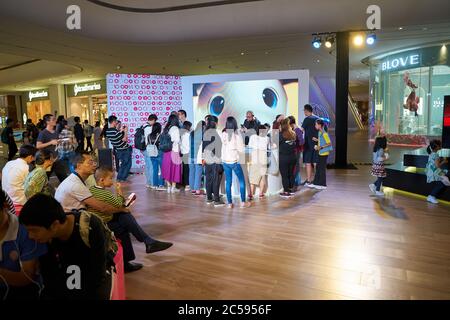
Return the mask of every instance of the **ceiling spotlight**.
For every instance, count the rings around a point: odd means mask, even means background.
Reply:
[[[363,44],[364,40],[362,35],[356,35],[353,39],[353,44],[356,46],[361,46]]]
[[[366,41],[367,45],[372,45],[374,44],[376,39],[376,35],[373,33],[371,34],[370,34],[366,37]]]
[[[333,37],[329,37],[329,39],[328,37],[324,44],[326,48],[331,48],[334,42],[334,38]]]
[[[118,70],[119,70],[123,67],[121,65],[117,65],[116,68]]]
[[[317,49],[319,49],[321,46],[321,38],[316,36],[313,40],[312,43],[313,47]]]

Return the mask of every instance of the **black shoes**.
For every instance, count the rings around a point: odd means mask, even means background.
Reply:
[[[159,241],[156,240],[156,241],[150,244],[146,244],[146,253],[152,253],[165,250],[171,247],[173,244],[169,242],[165,242]]]
[[[127,273],[133,272],[141,269],[143,266],[142,264],[134,262],[128,262],[124,264],[124,272]]]

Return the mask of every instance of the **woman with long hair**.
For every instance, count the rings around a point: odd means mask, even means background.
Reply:
[[[168,184],[167,193],[174,193],[178,191],[176,188],[176,184],[182,182],[182,160],[180,156],[180,139],[181,141],[179,126],[179,121],[177,115],[171,114],[160,138],[160,147],[164,153],[163,155],[162,168],[162,177]]]
[[[226,120],[225,128],[222,133],[222,159],[225,176],[226,190],[228,206],[229,208],[233,207],[231,190],[232,182],[232,173],[234,172],[239,180],[241,201],[241,208],[248,207],[250,206],[250,202],[246,202],[246,187],[244,174],[240,162],[245,148],[243,139],[238,130],[239,128],[236,119],[230,116]]]
[[[289,197],[294,195],[294,186],[295,178],[294,173],[297,160],[296,155],[296,133],[292,129],[289,118],[285,118],[281,123],[280,127],[281,131],[279,135],[279,169],[282,179],[283,191],[279,196],[285,197]]]

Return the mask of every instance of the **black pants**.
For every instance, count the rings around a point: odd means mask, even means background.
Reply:
[[[79,141],[78,140],[78,145],[75,151],[76,153],[80,153],[84,151],[84,139]]]
[[[377,177],[377,179],[374,184],[376,187],[376,191],[380,191],[382,185],[385,178],[381,177]]]
[[[85,151],[86,151],[87,153],[89,148],[91,152],[93,151],[93,147],[91,142],[91,138],[93,137],[89,136],[91,137],[86,137],[87,146]]]
[[[182,185],[185,187],[189,185],[189,164],[187,163],[183,163],[182,180]]]
[[[326,186],[326,168],[328,155],[325,156],[319,155],[319,159],[316,168],[316,170],[314,179],[313,184],[316,185],[322,186]]]
[[[216,202],[220,202],[220,184],[222,179],[223,173],[223,168],[221,164],[206,164],[205,169],[206,190],[207,194],[207,200],[213,200]]]
[[[289,155],[280,154],[279,159],[279,169],[282,179],[282,183],[284,191],[285,192],[292,192],[294,187],[295,180],[295,176],[294,173],[296,165],[296,158],[295,154]]]
[[[446,187],[441,181],[435,181],[431,183],[434,185],[430,195],[434,197],[438,197],[440,195],[445,191]]]
[[[117,238],[121,240],[123,249],[124,264],[135,259],[135,255],[132,244],[130,233],[140,242],[144,242],[146,244],[150,244],[155,241],[143,230],[137,222],[132,214],[128,213],[116,213],[113,218],[109,223],[108,221],[108,226],[114,233]]]
[[[13,160],[13,159],[16,154],[18,150],[16,143],[12,143],[8,144],[8,161]]]

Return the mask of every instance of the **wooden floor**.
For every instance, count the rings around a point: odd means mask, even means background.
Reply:
[[[135,175],[126,190],[136,192],[139,198],[132,211],[146,231],[155,238],[174,242],[174,246],[167,251],[146,255],[142,244],[135,242],[135,248],[138,258],[145,266],[142,270],[126,275],[127,299],[450,299],[450,205],[432,205],[421,199],[390,193],[384,200],[369,195],[368,184],[371,180],[368,167],[360,167],[359,170],[328,170],[328,189],[320,192],[304,188],[295,198],[287,200],[275,196],[257,202],[249,209],[230,209],[209,207],[204,203],[205,199],[187,194],[170,194],[145,189],[143,175]]]

